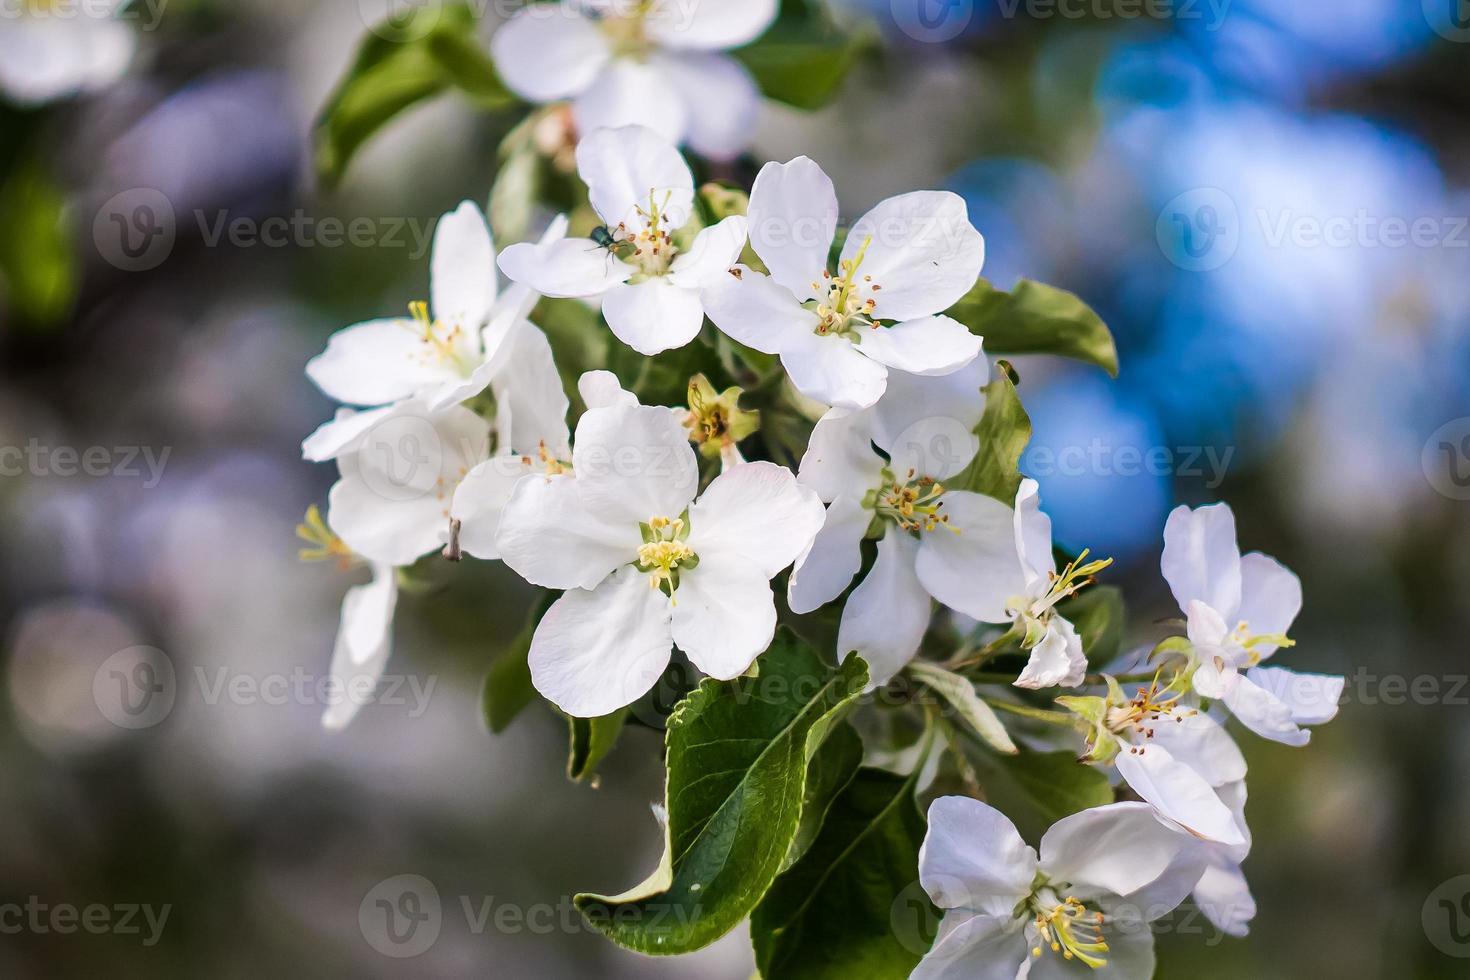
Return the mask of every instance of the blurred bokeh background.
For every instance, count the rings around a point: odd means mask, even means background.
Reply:
[[[752,961],[739,934],[688,960],[656,963],[621,952],[583,927],[568,906],[574,891],[630,886],[656,861],[660,839],[648,806],[661,792],[656,732],[631,729],[594,789],[564,780],[565,723],[538,707],[493,739],[481,723],[478,688],[487,666],[521,625],[528,594],[497,564],[438,571],[400,605],[392,674],[400,688],[341,734],[323,732],[313,686],[326,672],[347,572],[297,560],[293,528],[335,475],[300,460],[300,440],[332,411],[301,371],[334,328],[393,311],[427,292],[427,238],[438,213],[490,193],[498,145],[518,115],[484,113],[452,95],[409,113],[367,146],[339,187],[325,192],[311,176],[311,121],[350,60],[374,5],[346,0],[156,0],[131,7],[135,48],[125,75],[82,96],[26,107],[0,98],[0,760],[0,905],[40,906],[40,928],[0,918],[0,977],[237,977],[748,977]],[[1246,548],[1271,552],[1302,575],[1307,599],[1290,664],[1349,676],[1344,712],[1301,751],[1247,738],[1256,849],[1246,866],[1261,909],[1248,940],[1164,936],[1160,978],[1465,977],[1470,949],[1470,529],[1470,8],[1461,0],[852,0],[833,11],[880,33],[834,105],[813,114],[767,105],[754,158],[814,157],[833,174],[849,215],[912,187],[948,187],[965,196],[988,245],[987,276],[1004,288],[1024,275],[1076,291],[1107,319],[1120,344],[1121,377],[1044,358],[1017,364],[1038,435],[1022,468],[1038,478],[1062,544],[1115,556],[1141,639],[1172,609],[1156,565],[1165,515],[1178,502],[1230,501]],[[357,914],[380,881],[408,873],[433,881],[445,908],[439,941],[414,961],[387,959],[364,937]],[[168,710],[139,717],[105,711],[105,685],[174,671]],[[111,217],[162,201],[174,215],[165,233],[130,242]],[[61,930],[48,910],[96,905],[117,928]],[[129,933],[118,920],[130,904],[171,911],[155,932],[140,911]]]

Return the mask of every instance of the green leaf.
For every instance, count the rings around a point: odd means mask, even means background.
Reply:
[[[945,485],[950,489],[964,490],[988,495],[1013,507],[1022,477],[1019,468],[1019,460],[1031,438],[1032,425],[1016,391],[1013,370],[1006,361],[997,361],[998,377],[983,389],[987,401],[984,414],[975,431],[979,441],[979,450],[968,467]]]
[[[808,3],[784,3],[781,16],[763,37],[733,54],[751,71],[765,97],[805,110],[819,109],[830,102],[862,54],[874,45],[876,38],[869,32],[846,34],[839,32]]]
[[[971,757],[986,794],[987,801],[1010,817],[1028,840],[1035,841],[1056,821],[1080,811],[1114,802],[1114,794],[1106,775],[1093,767],[1080,763],[1074,753],[1064,751],[1052,753],[1027,752],[1016,756],[1002,756],[989,753],[972,753]]]
[[[526,706],[535,699],[536,693],[532,682],[528,659],[531,641],[539,621],[556,597],[555,592],[543,593],[533,606],[523,627],[507,648],[493,663],[486,677],[482,690],[482,708],[486,723],[492,733],[498,734],[504,731]]]
[[[882,980],[906,978],[922,957],[927,943],[895,927],[895,917],[907,914],[906,902],[919,901],[926,922],[938,917],[926,895],[916,885],[919,852],[927,827],[914,797],[917,772],[905,778],[882,770],[862,769],[833,804],[818,837],[801,861],[780,877],[752,916],[751,929],[758,969],[767,978],[799,977],[803,980]]]
[[[570,779],[580,782],[595,777],[597,768],[601,762],[614,748],[626,722],[627,709],[620,709],[612,714],[590,719],[585,719],[568,716],[570,735],[570,747],[567,772]]]
[[[1077,630],[1090,666],[1100,667],[1116,659],[1121,646],[1125,617],[1125,608],[1122,590],[1115,586],[1091,586],[1058,606],[1058,612],[1074,624]]]
[[[665,848],[659,868],[642,884],[619,896],[577,895],[574,903],[593,926],[620,945],[646,954],[674,955],[702,948],[729,932],[750,914],[782,867],[798,832],[809,764],[824,740],[867,684],[867,667],[858,657],[849,657],[840,668],[829,667],[815,652],[783,629],[759,663],[759,675],[728,682],[706,680],[674,709],[666,735],[667,758]]]
[[[851,724],[844,723],[835,727],[809,764],[800,822],[796,835],[783,867],[789,867],[801,858],[816,838],[831,804],[856,774],[863,761],[864,748],[861,738]]]
[[[1091,308],[1071,292],[1024,279],[1010,292],[999,291],[983,278],[947,313],[984,339],[986,352],[993,355],[1050,354],[1069,357],[1099,366],[1115,377],[1118,372],[1117,351],[1109,328]]]
[[[13,310],[41,327],[59,323],[71,310],[78,287],[78,272],[65,211],[67,198],[44,167],[32,163],[22,164],[0,184],[0,281],[0,292]]]
[[[486,107],[508,104],[514,100],[497,77],[487,55],[479,50],[475,16],[468,4],[422,6],[405,17],[393,17],[373,27],[360,46],[356,58],[318,118],[314,134],[317,171],[322,181],[330,186],[340,180],[357,150],[385,125],[407,109],[453,88],[461,88]]]
[[[1019,751],[993,709],[979,697],[970,681],[933,663],[915,660],[908,667],[913,676],[945,700],[966,724],[993,749],[1006,755],[1015,755]]]

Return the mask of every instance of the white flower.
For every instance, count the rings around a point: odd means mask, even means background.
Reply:
[[[1204,864],[1199,843],[1161,823],[1145,804],[1121,803],[1087,810],[1059,820],[1042,838],[1039,854],[1025,843],[1010,820],[989,805],[965,797],[937,799],[929,808],[929,827],[919,858],[921,883],[935,903],[946,911],[933,946],[911,975],[914,980],[1057,980],[1089,976],[1104,980],[1148,980],[1154,973],[1153,936],[1147,924],[1177,908],[1198,881]]]
[[[1247,794],[1246,783],[1242,780],[1219,788],[1220,799],[1232,810],[1245,842],[1239,845],[1207,844],[1204,849],[1206,864],[1204,872],[1193,893],[1194,902],[1208,919],[1225,934],[1234,937],[1243,937],[1249,934],[1249,924],[1254,919],[1257,908],[1241,866],[1251,850],[1251,837],[1244,815]]]
[[[105,88],[123,76],[133,56],[135,41],[133,30],[115,16],[125,0],[92,0],[84,4],[56,3],[45,0],[20,0],[18,5],[11,3],[0,18],[0,91],[12,101],[24,105],[37,105],[80,93]]]
[[[816,425],[798,479],[829,504],[821,531],[797,561],[788,586],[788,604],[794,613],[810,612],[840,595],[861,567],[860,544],[876,521],[882,528],[876,563],[847,600],[839,627],[838,648],[843,655],[855,651],[869,664],[873,684],[884,684],[914,656],[931,619],[931,598],[986,623],[1007,621],[1009,600],[1022,589],[1011,507],[981,494],[946,489],[941,481],[960,472],[976,452],[974,441],[941,451],[932,451],[935,435],[948,427],[967,434],[975,425],[963,413],[980,411],[977,378],[970,371],[957,385],[948,378],[894,377],[900,389],[872,410],[849,413],[834,408]],[[916,411],[932,411],[932,415],[904,424]],[[892,455],[887,462],[872,449],[874,443]]]
[[[806,396],[831,406],[854,409],[872,406],[884,393],[889,368],[919,375],[945,375],[975,360],[982,342],[957,321],[939,314],[960,299],[975,283],[984,263],[984,240],[970,222],[964,200],[949,192],[915,192],[887,199],[858,221],[847,236],[836,273],[829,271],[828,258],[837,228],[838,204],[832,182],[816,163],[801,156],[786,164],[766,164],[755,181],[748,212],[751,245],[770,271],[769,278],[739,266],[706,293],[705,307],[714,324],[740,343],[779,357],[796,387]]]
[[[512,279],[552,297],[600,298],[602,313],[614,335],[640,353],[650,355],[688,344],[701,329],[705,313],[700,291],[723,277],[738,257],[746,241],[746,218],[735,215],[699,232],[686,247],[676,235],[693,214],[694,186],[690,169],[674,147],[653,131],[638,126],[595,132],[582,141],[577,150],[579,172],[589,189],[591,204],[605,224],[606,240],[576,239],[510,246],[500,258],[500,268]]]
[[[1336,716],[1345,682],[1344,678],[1257,666],[1283,646],[1293,645],[1286,636],[1301,607],[1302,593],[1299,578],[1274,559],[1259,553],[1239,554],[1233,512],[1224,503],[1191,510],[1183,505],[1172,512],[1166,524],[1162,571],[1187,619],[1187,633],[1198,659],[1192,689],[1202,697],[1221,700],[1244,725],[1263,737],[1294,746],[1306,745],[1312,735],[1300,726],[1326,723]]]
[[[675,642],[702,672],[721,679],[737,678],[767,648],[777,619],[769,580],[796,557],[821,525],[822,505],[787,469],[763,461],[734,466],[716,479],[696,502],[699,468],[685,430],[667,409],[626,404],[588,411],[579,422],[572,448],[573,473],[526,477],[518,483],[501,519],[496,543],[503,561],[534,585],[567,591],[546,613],[535,632],[529,656],[533,682],[543,695],[573,716],[596,717],[628,704],[652,687],[668,663]]]
[[[560,3],[531,5],[514,15],[493,37],[491,46],[498,70],[511,90],[537,104],[572,98],[574,122],[582,133],[629,125],[649,126],[669,142],[684,145],[715,159],[734,159],[748,146],[759,108],[760,93],[745,67],[721,51],[744,46],[763,34],[777,15],[777,0],[570,0]]]
[[[525,319],[536,299],[526,287],[513,287],[501,295],[497,293],[495,251],[487,221],[476,205],[467,201],[439,220],[434,237],[430,279],[430,302],[410,304],[411,317],[369,321],[338,331],[329,341],[327,349],[308,363],[307,374],[325,394],[349,406],[389,406],[412,399],[434,412],[480,394],[495,381],[498,395],[511,378],[506,362],[521,332],[537,329]],[[335,457],[355,435],[328,423],[303,446],[307,458],[318,462]],[[565,219],[555,221],[543,241],[559,240],[565,233]],[[356,420],[356,428],[373,424],[372,418]]]
[[[1010,601],[1016,623],[1031,651],[1029,661],[1015,684],[1019,687],[1037,689],[1056,686],[1075,687],[1083,684],[1088,666],[1080,639],[1072,623],[1055,610],[1055,605],[1084,586],[1100,563],[1084,564],[1085,553],[1058,575],[1052,548],[1052,525],[1049,517],[1040,510],[1039,487],[1033,479],[1023,479],[1017,495],[1014,520],[1017,549],[1022,570],[1023,592]]]
[[[402,567],[443,546],[450,538],[451,507],[457,487],[472,469],[490,456],[490,425],[480,416],[458,405],[433,413],[417,402],[406,402],[379,416],[350,450],[337,457],[341,476],[329,493],[328,523],[352,551],[375,563]]]
[[[344,597],[339,628],[330,669],[335,699],[324,712],[322,723],[327,729],[340,730],[349,724],[375,689],[391,653],[391,631],[398,595],[395,569],[391,565],[372,563],[372,583],[350,588]]]

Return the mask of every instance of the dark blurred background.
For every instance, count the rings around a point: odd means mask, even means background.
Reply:
[[[748,977],[753,967],[740,934],[684,961],[644,961],[592,935],[568,908],[574,891],[627,887],[657,861],[658,734],[631,729],[594,789],[564,780],[565,723],[538,706],[495,739],[480,722],[479,683],[489,663],[521,625],[528,594],[497,564],[438,571],[400,604],[392,674],[401,688],[339,735],[323,732],[314,685],[326,672],[347,572],[297,561],[293,528],[335,475],[300,460],[299,441],[333,410],[301,372],[330,332],[425,295],[431,222],[463,198],[487,199],[499,144],[518,114],[485,115],[452,95],[410,113],[367,147],[337,190],[318,189],[310,166],[311,121],[350,59],[373,5],[342,0],[161,0],[133,6],[131,65],[121,78],[80,97],[27,106],[0,102],[0,671],[0,911],[0,973],[4,977],[471,976]],[[1178,502],[1230,501],[1245,549],[1273,553],[1303,577],[1307,604],[1283,663],[1350,677],[1343,714],[1300,751],[1247,738],[1256,850],[1246,865],[1261,909],[1248,940],[1164,936],[1160,978],[1463,978],[1470,966],[1470,411],[1470,6],[1461,0],[925,0],[867,0],[833,11],[882,32],[834,105],[813,115],[767,105],[754,157],[813,156],[834,175],[848,215],[916,186],[961,192],[988,241],[987,276],[1004,288],[1024,275],[1075,290],[1108,320],[1121,348],[1121,377],[1045,359],[1017,364],[1038,435],[1023,467],[1039,479],[1062,545],[1115,556],[1141,641],[1173,610],[1156,565],[1165,515]],[[439,939],[413,961],[384,957],[358,923],[378,884],[402,874],[432,881],[444,908]],[[173,671],[167,706],[121,714],[108,685]],[[161,218],[154,235],[120,238],[141,205]]]

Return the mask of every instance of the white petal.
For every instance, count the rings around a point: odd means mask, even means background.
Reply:
[[[588,409],[606,408],[638,404],[636,396],[622,388],[616,376],[611,372],[603,370],[585,372],[579,379],[578,385],[579,392]]]
[[[676,49],[713,50],[741,47],[760,37],[776,18],[778,0],[742,0],[736,3],[705,0],[691,4],[676,0],[655,4],[644,23],[649,37],[663,46]]]
[[[834,409],[828,411],[816,424],[799,467],[799,481],[814,490],[823,501],[833,501],[845,495],[859,500],[869,491],[878,488],[882,480],[883,460],[871,447],[870,413]]]
[[[1227,863],[1213,863],[1207,867],[1192,893],[1195,903],[1210,922],[1227,935],[1242,939],[1249,934],[1249,924],[1256,916],[1257,906],[1245,877],[1238,865]]]
[[[497,295],[495,249],[488,224],[478,206],[466,200],[454,211],[443,216],[436,227],[431,258],[431,309],[435,319],[476,333],[486,325]]]
[[[947,491],[942,497],[943,513],[948,515],[951,530],[941,527],[922,533],[916,572],[930,594],[947,606],[983,622],[998,623],[1012,619],[1007,610],[1010,600],[1020,595],[1024,587],[1015,546],[1012,509],[989,496],[963,491]]]
[[[815,162],[806,157],[799,157],[785,164],[768,163],[762,168],[753,186],[748,209],[751,245],[766,265],[775,281],[801,300],[813,298],[826,291],[820,284],[827,269],[828,253],[835,235],[839,213],[837,197],[831,180]]]
[[[1031,689],[1042,689],[1055,686],[1076,687],[1082,684],[1086,676],[1087,662],[1080,640],[1072,624],[1058,614],[1053,619],[1042,641],[1033,648],[1026,666],[1014,686]]]
[[[1118,770],[1134,791],[1162,814],[1201,838],[1231,845],[1245,842],[1232,814],[1206,780],[1158,744],[1141,749],[1126,749],[1115,759]]]
[[[798,615],[811,612],[840,595],[848,586],[861,567],[861,542],[874,514],[851,497],[839,496],[827,510],[824,524],[803,554],[799,556],[788,582],[788,607]]]
[[[790,335],[781,351],[782,363],[796,388],[809,398],[830,406],[855,410],[869,407],[881,398],[886,388],[887,370],[884,366],[860,353],[858,348],[844,338],[832,335],[820,336],[808,332]]]
[[[567,592],[551,606],[535,631],[528,657],[534,688],[568,714],[578,717],[600,717],[630,703],[653,687],[667,665],[672,651],[670,599],[649,585],[648,579],[630,567],[623,567],[592,591],[576,589]]]
[[[1022,570],[1028,594],[1033,594],[1049,583],[1049,578],[1056,570],[1053,548],[1053,534],[1051,520],[1040,508],[1039,486],[1034,479],[1023,479],[1017,493],[1014,526],[1016,544],[1022,563]]]
[[[918,546],[912,536],[891,528],[879,543],[877,560],[868,574],[848,598],[839,626],[838,653],[843,658],[854,651],[868,663],[872,688],[885,684],[914,657],[930,622],[931,600],[913,570]]]
[[[1025,963],[1029,953],[1023,932],[1009,915],[981,915],[958,909],[945,913],[933,946],[909,976],[909,980],[1016,980]]]
[[[969,364],[943,376],[923,376],[890,369],[884,395],[872,410],[873,441],[892,455],[905,454],[904,466],[913,465],[918,473],[942,480],[959,473],[970,463],[980,446],[974,431],[984,413],[984,398],[980,390],[987,382],[990,367],[982,355]],[[918,459],[910,450],[918,446]]]
[[[499,257],[499,268],[511,279],[547,296],[559,298],[588,298],[598,296],[631,277],[635,270],[589,239],[562,239],[544,244],[518,243],[507,248]]]
[[[610,329],[620,340],[640,353],[649,356],[687,345],[698,333],[703,323],[704,312],[697,289],[682,287],[666,276],[658,276],[635,285],[626,283],[614,286],[602,297],[602,311]]]
[[[1260,736],[1292,747],[1300,747],[1310,743],[1311,733],[1301,729],[1294,719],[1291,706],[1271,691],[1259,685],[1247,675],[1238,675],[1223,696],[1224,703],[1241,723]]]
[[[494,363],[482,362],[466,377],[453,376],[433,385],[425,387],[418,396],[430,411],[439,411],[461,403],[480,394],[489,387],[496,370]]]
[[[673,597],[673,639],[694,665],[711,677],[727,680],[740,676],[770,644],[776,627],[776,610],[768,577],[762,569],[735,555],[718,553],[707,557],[701,554],[698,566],[682,573]]]
[[[983,267],[985,254],[984,239],[970,222],[964,199],[951,192],[918,191],[893,197],[880,203],[854,225],[844,246],[842,259],[852,259],[868,243],[859,272],[883,288],[871,295],[876,301],[876,317],[902,321],[944,312],[972,289]]]
[[[1257,635],[1274,634],[1287,635],[1302,605],[1302,587],[1298,577],[1274,559],[1259,553],[1250,553],[1241,558],[1241,599],[1238,616],[1248,624],[1249,632]],[[1279,648],[1275,645],[1262,643],[1252,649],[1263,657],[1269,656]]]
[[[131,60],[135,47],[135,32],[123,22],[92,16],[63,18],[54,16],[18,16],[7,10],[4,28],[0,33],[0,89],[21,104],[40,104],[82,92],[105,88],[122,76]]]
[[[1196,644],[1196,652],[1200,659],[1192,680],[1192,688],[1202,697],[1214,700],[1224,699],[1238,682],[1239,672],[1232,656],[1223,648]],[[1199,617],[1195,617],[1190,621],[1197,621]],[[1191,607],[1203,605],[1196,603]]]
[[[802,307],[793,295],[769,277],[755,272],[744,266],[737,266],[739,274],[716,278],[703,292],[703,303],[708,316],[722,331],[741,344],[767,354],[778,354],[790,343],[814,332],[818,322],[816,314]]]
[[[890,327],[862,327],[858,333],[859,348],[864,354],[893,369],[919,375],[940,376],[954,372],[977,359],[981,352],[981,339],[955,320],[946,316],[931,316],[905,321]]]
[[[927,834],[919,852],[919,876],[924,888],[936,905],[945,909],[966,909],[1005,915],[1030,893],[1039,866],[1037,852],[1026,844],[1010,819],[991,805],[966,797],[944,796],[929,805]]]
[[[566,419],[570,404],[562,384],[548,339],[538,326],[525,319],[517,323],[506,345],[506,354],[498,368],[493,386],[499,415],[509,419],[509,424],[501,426],[501,448],[535,456],[543,446],[552,459],[563,460],[570,459],[570,437]]]
[[[698,234],[687,252],[679,255],[672,264],[669,278],[680,287],[700,289],[724,283],[722,279],[731,278],[729,271],[738,261],[747,239],[747,219],[743,216],[735,215],[726,218],[715,225],[704,229]]]
[[[471,470],[455,491],[451,509],[452,518],[461,522],[459,541],[461,548],[470,555],[487,560],[499,559],[500,555],[496,539],[503,511],[510,500],[519,479],[533,474],[532,463],[525,457],[514,455],[500,455],[487,460]]]
[[[1151,806],[1143,803],[1119,803],[1085,810],[1058,821],[1043,837],[1040,849],[1042,870],[1054,880],[1070,883],[1070,892],[1086,900],[1106,896],[1125,898],[1141,894],[1179,863],[1195,863],[1201,850],[1198,841],[1160,821]],[[1189,891],[1187,887],[1175,899],[1181,901]],[[1169,910],[1160,910],[1153,919]]]
[[[656,55],[656,60],[672,80],[685,99],[687,128],[685,141],[692,150],[715,161],[728,161],[737,158],[749,145],[755,131],[761,104],[759,88],[747,69],[733,58],[716,54]]]
[[[668,219],[662,224],[663,231],[672,232],[682,227],[692,214],[694,191],[692,173],[668,137],[642,126],[624,124],[621,128],[589,133],[577,147],[578,170],[588,188],[592,205],[609,227],[615,228],[621,223],[634,232],[648,226],[642,214],[655,205]]]
[[[313,462],[326,462],[357,449],[374,427],[401,409],[401,405],[392,405],[381,408],[361,411],[340,407],[332,421],[325,423],[303,442],[303,459]]]
[[[408,499],[387,497],[377,491],[372,483],[353,474],[338,481],[330,490],[327,519],[330,526],[353,551],[373,561],[398,566],[410,565],[419,558],[441,547],[448,540],[449,498],[428,492]]]
[[[384,405],[411,397],[423,390],[445,382],[459,380],[459,375],[433,354],[414,322],[406,319],[388,319],[361,323],[336,332],[329,340],[326,350],[307,363],[306,374],[328,396],[342,403],[370,406]]]
[[[1173,720],[1163,719],[1151,724],[1151,738],[1139,740],[1141,744],[1163,745],[1174,758],[1197,772],[1213,787],[1220,787],[1246,779],[1247,765],[1235,741],[1221,724],[1208,715],[1197,713]]]
[[[768,581],[805,551],[823,524],[825,512],[815,491],[798,483],[792,471],[773,463],[761,461],[732,466],[715,479],[690,510],[690,544],[702,560],[716,554],[737,556],[762,571]]]
[[[1192,510],[1183,505],[1170,514],[1164,532],[1165,545],[1161,562],[1161,570],[1182,610],[1188,610],[1190,601],[1199,600],[1214,609],[1232,627],[1239,607],[1242,588],[1241,560],[1236,541],[1236,528],[1233,513],[1226,504],[1217,504]]]
[[[513,15],[491,38],[491,50],[497,70],[508,87],[518,95],[532,102],[549,102],[577,95],[589,88],[612,56],[610,43],[598,25],[578,15],[567,5],[531,5]]]
[[[1246,677],[1254,684],[1264,689],[1289,706],[1293,721],[1300,725],[1318,725],[1331,721],[1338,713],[1345,684],[1345,677],[1298,672],[1276,667],[1257,667],[1247,672]]]
[[[634,528],[654,517],[678,518],[695,498],[699,481],[698,463],[685,430],[666,408],[634,405],[588,411],[578,423],[572,457],[581,501],[604,522]]]
[[[594,588],[618,567],[634,561],[642,541],[635,523],[608,524],[588,512],[579,492],[578,478],[569,475],[545,476],[537,474],[518,481],[500,519],[494,546],[504,562],[531,584],[557,589]]]
[[[340,730],[352,721],[362,704],[373,692],[391,654],[392,625],[397,599],[396,571],[391,566],[374,565],[372,583],[349,589],[343,600],[339,630],[330,669],[336,700],[323,712],[322,725],[331,730]]]

